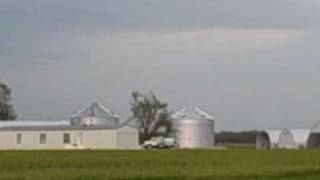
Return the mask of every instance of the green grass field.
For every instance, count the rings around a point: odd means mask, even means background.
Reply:
[[[10,180],[36,180],[34,179],[45,180],[51,179],[58,180],[68,179],[83,180],[120,179],[140,180],[141,179],[164,180],[180,180],[184,179],[197,180],[215,179],[230,180],[250,180],[256,179],[260,180],[269,179],[281,180],[288,179],[304,179],[313,180],[320,179],[320,151],[267,151],[245,150],[183,150],[179,151],[173,150],[166,150],[162,151],[154,150],[148,151],[6,151],[0,152],[0,179]]]

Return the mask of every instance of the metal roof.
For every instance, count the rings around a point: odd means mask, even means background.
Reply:
[[[43,120],[16,120],[14,121],[0,121],[0,129],[1,127],[5,127],[9,126],[11,127],[20,126],[55,126],[70,125],[70,121],[68,120],[59,120],[55,121]]]
[[[186,107],[185,107],[175,113],[171,116],[174,119],[180,119],[184,118],[199,119],[205,119],[214,120],[214,117],[211,116],[199,108],[195,106],[191,105]]]
[[[95,126],[73,126],[67,125],[69,126],[64,125],[60,126],[12,126],[2,127],[1,126],[0,131],[64,131],[81,130],[83,131],[88,130],[106,130],[119,129],[112,127],[103,125]]]

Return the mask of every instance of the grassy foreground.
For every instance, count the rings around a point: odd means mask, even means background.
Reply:
[[[266,151],[244,150],[222,150],[218,151],[208,150],[185,150],[177,151],[173,150],[163,151],[152,150],[150,151],[4,151],[0,152],[0,179],[10,180],[50,180],[62,180],[66,179],[85,180],[120,179],[140,180],[141,179],[164,180],[180,180],[184,179],[197,180],[216,179],[229,180],[274,179],[279,180],[290,179],[310,179],[308,180],[320,179],[320,151]]]

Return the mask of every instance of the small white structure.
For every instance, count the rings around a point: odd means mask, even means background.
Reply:
[[[78,149],[139,149],[139,134],[137,129],[128,126],[127,122],[122,124],[118,124],[118,116],[115,115],[110,118],[109,113],[105,114],[105,109],[100,104],[94,104],[94,112],[90,114],[90,119],[89,124],[80,117],[87,118],[86,114],[80,114],[84,116],[72,117],[71,121],[22,121],[0,122],[0,150],[49,150]],[[96,112],[95,106],[97,106],[99,110],[99,116]],[[84,113],[88,111],[80,111]],[[75,120],[79,120],[80,124]]]
[[[177,132],[177,142],[180,148],[209,148],[214,146],[214,118],[197,107],[193,106],[189,106],[184,108],[172,115],[174,127]]]

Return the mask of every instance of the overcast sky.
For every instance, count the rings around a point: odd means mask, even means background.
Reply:
[[[67,119],[74,111],[95,101],[100,102],[125,118],[130,115],[129,106],[130,92],[136,90],[143,92],[152,91],[170,104],[171,110],[175,111],[189,104],[196,105],[216,118],[218,130],[232,130],[278,128],[302,128],[309,127],[320,118],[320,1],[315,0],[159,0],[29,0],[0,0],[0,80],[9,84],[14,93],[14,104],[20,119]]]

